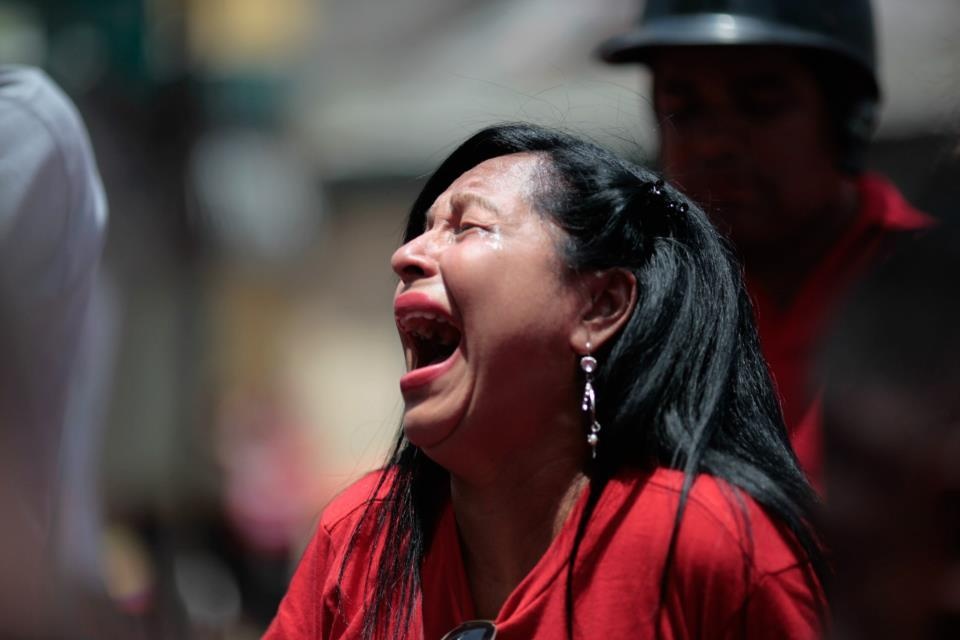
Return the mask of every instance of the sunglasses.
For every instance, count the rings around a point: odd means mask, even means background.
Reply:
[[[495,640],[497,628],[493,622],[484,620],[475,620],[466,622],[458,626],[443,636],[442,640]]]

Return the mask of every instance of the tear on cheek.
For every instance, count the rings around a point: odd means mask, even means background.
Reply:
[[[488,246],[494,250],[499,251],[503,248],[502,236],[498,229],[480,229],[480,239]]]

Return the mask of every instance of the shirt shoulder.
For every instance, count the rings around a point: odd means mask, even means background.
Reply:
[[[684,511],[677,544],[677,554],[689,560],[693,566],[702,561],[733,565],[754,572],[758,577],[779,572],[808,564],[791,532],[783,525],[774,519],[747,493],[720,479],[705,474],[697,477],[690,490]],[[658,499],[671,505],[671,518],[675,515],[683,485],[683,472],[661,468],[650,477],[648,491],[659,494]]]
[[[390,488],[391,471],[381,469],[368,473],[350,485],[334,497],[323,510],[318,523],[318,530],[322,529],[333,537],[344,532],[352,532],[367,509],[376,504],[383,501]]]
[[[330,502],[321,515],[314,534],[303,555],[275,617],[264,637],[267,640],[345,637],[347,628],[357,623],[366,594],[367,584],[364,570],[374,539],[372,535],[354,535],[368,507],[381,500],[388,489],[389,471],[376,471],[368,474],[346,488]],[[345,566],[344,562],[351,550],[360,561],[358,566]]]
[[[19,218],[26,216],[38,217],[48,226],[58,229],[64,224],[70,225],[67,235],[76,246],[81,240],[98,249],[106,219],[106,200],[86,128],[76,107],[57,85],[39,69],[10,65],[0,65],[0,139],[5,150],[0,161],[0,179],[3,183],[3,196],[0,200],[0,236],[6,236]],[[68,221],[57,226],[51,222],[61,220]]]
[[[821,633],[824,611],[822,592],[809,561],[791,532],[768,513],[748,494],[717,478],[702,474],[697,478],[690,491],[680,528],[671,573],[672,587],[685,601],[696,602],[696,617],[706,629],[715,629],[720,637],[754,637],[815,638]],[[650,489],[672,503],[674,515],[683,483],[683,473],[665,470],[654,474],[649,483]]]

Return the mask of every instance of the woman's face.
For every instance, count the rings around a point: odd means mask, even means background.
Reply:
[[[532,197],[542,159],[532,154],[516,154],[487,160],[462,175],[431,205],[423,232],[395,251],[391,265],[400,278],[395,298],[395,316],[407,361],[407,372],[399,381],[405,402],[404,429],[409,440],[441,463],[464,452],[480,455],[485,451],[519,450],[545,437],[558,410],[576,415],[575,367],[576,357],[570,342],[584,298],[557,251],[564,232],[533,208]]]

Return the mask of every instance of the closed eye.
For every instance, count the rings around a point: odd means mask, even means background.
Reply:
[[[472,223],[466,222],[458,225],[454,231],[454,236],[461,236],[472,230],[480,229],[484,228],[479,225]]]

